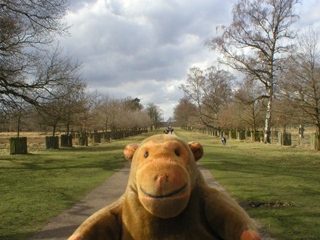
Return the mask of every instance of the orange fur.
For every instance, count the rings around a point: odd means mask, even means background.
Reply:
[[[260,236],[257,233],[251,229],[249,230],[244,232],[241,237],[241,240],[261,240]]]
[[[249,216],[236,202],[222,193],[206,185],[196,163],[203,155],[203,149],[200,144],[194,142],[187,144],[181,139],[173,135],[155,135],[145,140],[140,144],[129,144],[124,151],[124,155],[131,163],[130,175],[126,191],[118,200],[93,215],[82,224],[68,240],[74,240],[81,236],[80,240],[131,239],[151,240],[200,239],[211,240],[223,239],[242,240],[256,240],[260,239]]]

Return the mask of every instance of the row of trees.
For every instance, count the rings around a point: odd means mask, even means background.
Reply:
[[[259,128],[264,128],[264,142],[270,142],[270,134],[271,126],[285,126],[289,124],[314,124],[320,133],[320,81],[319,77],[320,69],[319,50],[317,46],[319,39],[319,32],[311,27],[305,32],[296,33],[292,29],[292,25],[298,20],[298,16],[294,14],[294,6],[299,2],[295,0],[240,0],[233,7],[233,23],[227,27],[221,27],[222,34],[208,41],[207,45],[211,50],[215,50],[222,55],[218,62],[244,76],[242,81],[236,81],[234,76],[230,72],[212,67],[207,69],[191,68],[186,83],[180,87],[186,95],[174,109],[175,118],[183,125],[199,124],[215,128],[249,128],[254,131]]]
[[[162,114],[161,110],[153,104],[149,104],[145,110],[137,98],[115,99],[95,93],[87,93],[86,85],[81,78],[80,70],[82,65],[70,57],[63,54],[63,50],[56,41],[56,36],[68,36],[68,27],[63,21],[68,6],[66,0],[29,0],[23,1],[8,0],[0,2],[0,121],[2,128],[7,129],[13,126],[18,132],[22,128],[32,130],[39,129],[39,126],[51,126],[54,137],[58,125],[64,125],[67,133],[73,128],[79,130],[96,130],[120,128],[140,127],[148,125],[153,125],[157,126]]]
[[[62,98],[53,101],[47,104],[46,108],[49,111],[39,111],[31,105],[13,109],[7,115],[6,120],[0,126],[3,131],[52,131],[52,137],[58,131],[68,134],[71,132],[83,132],[106,131],[122,129],[135,129],[151,127],[157,127],[162,117],[162,111],[155,105],[151,103],[144,107],[138,98],[134,99],[130,97],[120,99],[112,98],[107,95],[104,95],[97,92],[88,93],[83,84],[76,91],[69,94]]]

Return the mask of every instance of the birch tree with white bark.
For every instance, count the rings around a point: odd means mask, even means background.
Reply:
[[[295,33],[291,28],[293,24],[297,21],[298,17],[294,12],[294,7],[300,0],[240,0],[234,5],[233,12],[233,22],[228,26],[221,26],[222,33],[221,36],[212,38],[207,44],[210,49],[219,51],[223,57],[220,62],[264,84],[265,90],[263,97],[267,99],[267,107],[264,128],[264,143],[270,143],[270,136],[272,113],[272,105],[274,98],[275,90],[275,86],[282,67],[281,68],[282,59],[288,52],[292,45],[289,40],[294,39]]]

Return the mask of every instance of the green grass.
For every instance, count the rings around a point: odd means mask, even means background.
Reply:
[[[219,183],[223,185],[231,195],[241,203],[252,217],[273,237],[280,240],[314,240],[319,239],[320,233],[320,153],[301,148],[284,147],[284,146],[256,143],[247,143],[234,140],[229,140],[226,146],[222,146],[220,139],[196,133],[191,133],[180,130],[176,131],[177,135],[189,141],[199,141],[204,147],[204,157],[200,160],[206,169],[210,170]]]
[[[99,186],[116,171],[124,167],[126,161],[123,155],[124,148],[128,143],[135,142],[140,142],[148,136],[154,134],[154,132],[107,143],[103,143],[98,146],[82,147],[70,149],[50,150],[39,151],[25,155],[12,155],[4,154],[0,155],[0,232],[0,240],[16,240],[25,239],[40,228],[46,225],[49,219],[57,215],[70,207],[76,202],[85,197],[90,191]]]
[[[229,192],[236,199],[243,205],[251,216],[277,240],[313,240],[320,238],[320,153],[298,148],[286,147],[275,145],[267,145],[260,143],[246,143],[234,140],[228,141],[226,146],[221,145],[220,139],[196,133],[175,129],[176,134],[187,141],[199,141],[204,147],[204,156],[200,161]],[[0,155],[0,240],[18,240],[25,239],[36,230],[46,225],[49,219],[57,215],[81,199],[93,189],[101,184],[114,172],[122,168],[126,162],[123,156],[123,149],[130,142],[141,142],[145,137],[155,134],[155,132],[108,143],[103,143],[97,146],[68,149],[39,151],[26,155]]]

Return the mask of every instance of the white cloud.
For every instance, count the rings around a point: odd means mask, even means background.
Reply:
[[[209,67],[216,57],[216,53],[209,51],[204,45],[205,41],[214,35],[217,26],[227,25],[232,21],[231,10],[235,0],[200,0],[196,1],[190,0],[72,0],[69,13],[66,20],[72,27],[70,31],[71,37],[60,40],[67,53],[83,62],[83,77],[91,89],[96,89],[115,97],[124,97],[128,96],[140,98],[143,106],[151,102],[160,106],[165,112],[165,118],[172,116],[172,109],[184,94],[177,88],[183,83],[190,67]],[[319,4],[319,0],[312,0],[303,6],[301,13],[304,19],[304,24],[311,22],[319,21],[317,9],[313,4]]]

